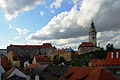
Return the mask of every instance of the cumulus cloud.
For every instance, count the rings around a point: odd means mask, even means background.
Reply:
[[[53,8],[55,7],[56,9],[61,7],[61,5],[63,1],[64,0],[54,0],[53,3],[51,3],[50,7]]]
[[[101,32],[99,33],[98,34],[98,41],[99,41],[103,44],[108,43],[104,41],[107,41],[118,42],[118,39],[113,39],[117,37],[119,33],[116,33],[116,30],[119,30],[120,30],[120,26],[119,28],[120,22],[119,23],[120,19],[120,1],[118,0],[112,1],[114,0],[83,0],[82,2],[82,4],[79,0],[75,0],[74,3],[74,5],[69,12],[66,11],[61,13],[56,16],[54,16],[48,24],[41,29],[37,31],[37,32],[30,35],[25,39],[29,40],[33,40],[37,41],[44,40],[55,40],[56,38],[56,42],[58,39],[62,39],[66,41],[66,39],[70,39],[72,38],[77,39],[83,36],[87,36],[88,34],[89,29],[92,18],[93,19],[96,27],[97,32]],[[82,5],[78,6],[78,2],[78,1],[80,2],[79,4],[81,4]],[[63,41],[59,42],[61,43],[65,41]],[[80,42],[82,42],[81,39]],[[71,41],[70,43],[72,43]],[[62,43],[64,44],[66,43]],[[120,31],[117,31],[118,32]]]
[[[23,29],[23,30],[19,28],[16,28],[16,30],[17,30],[19,34],[25,34],[29,32],[29,30],[27,29]]]
[[[16,17],[17,15],[18,17],[18,13],[24,11],[28,11],[34,8],[35,8],[35,6],[39,4],[42,4],[46,1],[44,0],[0,0],[0,9],[1,7],[5,15],[5,18],[8,20],[10,20]]]
[[[95,15],[100,7],[100,3],[98,3],[95,1],[91,1],[91,5],[85,6],[88,4],[83,1],[81,8],[81,9],[79,12],[77,9],[76,3],[73,7],[69,12],[66,11],[59,14],[51,19],[51,21],[44,27],[40,30],[38,30],[35,34],[31,34],[31,35],[27,37],[30,39],[60,39],[71,38],[75,38],[81,36],[87,35],[88,29],[89,29],[88,26],[87,26],[92,17]],[[97,5],[96,7],[92,6],[93,4],[93,3]],[[94,10],[90,9],[93,7]]]
[[[9,28],[10,29],[16,30],[19,34],[25,34],[29,32],[29,30],[28,29],[24,29],[13,27],[12,23],[11,25],[10,23]]]

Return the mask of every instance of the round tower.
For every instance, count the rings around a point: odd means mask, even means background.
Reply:
[[[91,42],[95,45],[97,46],[97,42],[96,35],[97,35],[95,27],[93,21],[92,21],[89,33],[89,42]]]

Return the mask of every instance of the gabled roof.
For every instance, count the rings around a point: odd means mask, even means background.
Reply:
[[[81,47],[97,47],[91,42],[82,42],[79,46],[78,48]]]
[[[120,49],[115,49],[114,52],[108,52],[108,53],[105,60],[105,64],[108,65],[120,65]],[[117,54],[116,54],[118,51],[118,58],[116,58]],[[112,54],[110,53],[113,53],[113,58],[111,58]]]
[[[58,79],[59,80],[69,68],[71,66],[65,65],[57,66],[59,65],[55,66],[57,65],[49,65],[44,69],[45,70],[38,75],[41,77],[46,79],[43,80],[53,80]],[[44,75],[43,76],[43,74],[44,74]]]
[[[85,80],[117,80],[115,78],[111,76],[111,74],[104,69],[96,67],[92,69],[92,70],[86,78]]]
[[[68,80],[83,80],[81,79],[88,80],[110,80],[108,79],[113,80],[117,80],[115,78],[111,76],[109,72],[108,72],[104,69],[99,68],[95,67],[97,68],[83,67],[71,67],[64,75],[60,80],[65,80],[65,78],[68,78]]]
[[[87,76],[92,69],[93,68],[85,67],[70,67],[69,69],[60,80],[64,80],[64,78],[69,76],[71,77],[67,80],[79,80],[84,77]]]
[[[34,58],[35,58],[37,62],[50,62],[52,61],[48,58],[44,56],[34,56]]]
[[[13,76],[14,75],[16,75],[22,77],[27,78],[27,76],[17,68],[16,67],[12,67],[12,68],[3,74],[3,79],[7,79]]]
[[[8,58],[6,57],[1,57],[1,65],[4,67],[8,67]]]

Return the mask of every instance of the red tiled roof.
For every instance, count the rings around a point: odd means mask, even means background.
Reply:
[[[113,53],[113,58],[111,58],[111,53],[113,52],[108,52],[107,56],[106,56],[105,60],[90,60],[91,63],[94,63],[93,66],[100,65],[120,65],[120,49],[115,49]],[[118,52],[118,58],[116,58],[116,52]]]
[[[32,48],[36,48],[34,47],[39,48],[43,48],[52,47],[51,43],[43,43],[43,45],[12,45],[12,44],[7,47],[24,47],[29,48],[27,47]]]
[[[45,48],[48,47],[52,47],[51,43],[43,43],[43,47]]]
[[[32,48],[36,47],[41,48],[44,46],[40,45],[12,45],[12,44],[9,46],[7,47],[28,47]]]
[[[36,64],[30,64],[27,68],[36,69],[34,68],[38,65]]]
[[[1,63],[3,67],[8,66],[8,58],[6,57],[1,57]]]
[[[92,69],[93,68],[85,67],[70,67],[69,69],[60,80],[65,80],[63,79],[69,75],[71,75],[71,77],[67,80],[78,80],[87,75],[88,75],[88,74]]]
[[[78,46],[81,47],[85,47],[83,46],[90,47],[94,47],[92,46],[97,47],[91,42],[83,42]]]
[[[49,58],[42,56],[35,56],[37,62],[51,62]]]
[[[68,69],[68,70],[60,80],[65,80],[65,78],[69,76],[68,80],[82,80],[80,79],[84,78],[84,80],[107,80],[111,79],[112,80],[117,80],[108,73],[110,72],[108,72],[104,69],[103,69],[97,67],[93,68],[85,67],[72,67]]]
[[[120,54],[120,50],[115,50],[113,53],[113,58],[111,58],[111,52],[108,53],[105,60],[105,64],[108,65],[120,65]],[[116,58],[116,52],[118,52],[119,53],[119,57],[118,55],[119,58]]]
[[[92,70],[86,78],[85,80],[117,80],[115,78],[111,76],[109,72],[108,72],[104,69],[103,69],[96,67],[92,69]]]
[[[54,54],[59,53],[65,53],[66,49],[57,49],[59,50],[54,50]]]
[[[97,66],[95,65],[100,66],[104,67],[105,65],[105,60],[95,60],[94,64],[95,63],[94,65],[93,63],[93,66]]]
[[[75,54],[78,54],[78,51],[75,51]]]

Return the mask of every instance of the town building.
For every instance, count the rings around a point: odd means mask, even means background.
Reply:
[[[103,60],[90,60],[89,65],[91,67],[100,67],[105,69],[110,72],[115,73],[119,73],[120,71],[120,49],[116,49],[112,52],[108,52],[108,53],[105,59]]]
[[[79,46],[78,48],[79,54],[82,54],[94,51],[99,50],[100,50],[100,47],[97,47],[97,36],[96,38],[97,33],[93,22],[92,20],[91,26],[89,32],[89,42],[82,42]]]
[[[53,52],[56,48],[56,47],[51,45],[51,43],[43,43],[43,45],[14,45],[12,44],[7,47],[8,52],[12,50],[14,53],[16,55],[20,57],[26,56],[30,56],[32,58],[37,55],[41,55],[48,56],[53,53]]]
[[[60,57],[65,57],[63,58],[67,61],[70,61],[71,60],[73,55],[75,55],[75,51],[70,47],[70,48],[63,49],[59,49],[54,51],[54,55],[58,55]]]
[[[45,65],[51,64],[52,62],[50,59],[44,56],[34,56],[34,58],[32,62],[32,64],[36,64]]]
[[[15,66],[20,67],[20,59],[15,55],[13,51],[9,51],[7,54],[8,60],[10,64],[11,62],[11,65]]]

